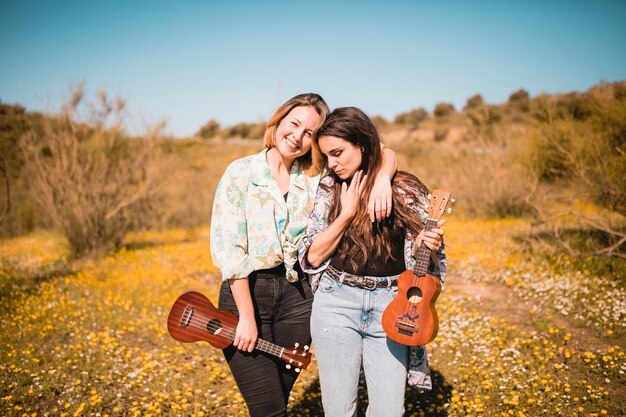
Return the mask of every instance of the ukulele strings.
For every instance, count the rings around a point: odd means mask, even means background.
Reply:
[[[420,273],[427,273],[430,262],[430,257],[431,251],[422,240],[415,256],[416,266]],[[434,219],[428,218],[424,226],[424,231],[431,231],[436,225],[436,220]]]
[[[430,249],[426,246],[424,242],[422,241],[417,251],[416,258],[416,264],[415,268],[422,272],[427,273],[428,267],[430,263]],[[429,218],[428,217],[424,225],[424,231],[430,231],[436,224],[436,220]],[[419,278],[414,272],[411,279],[412,283],[411,287],[419,287],[418,282]],[[406,297],[406,303],[405,311],[408,311],[412,303],[410,297]]]
[[[202,321],[202,319],[207,319],[199,315],[198,319],[191,319],[189,326],[196,329],[209,331],[213,335],[223,337],[225,337],[230,340],[234,340],[235,334],[235,329],[228,327],[223,327],[213,323],[211,323],[211,320],[206,321]],[[283,348],[261,339],[256,340],[255,347],[268,353],[273,354],[276,356],[282,357]],[[226,336],[220,332],[219,334],[215,331],[222,329],[228,334]]]
[[[227,334],[220,332],[219,336],[223,336],[231,340],[233,340],[235,336],[235,329],[231,327],[225,326],[221,326],[218,324],[213,322],[209,319],[198,314],[194,312],[192,317],[189,322],[189,327],[192,327],[203,330],[207,330],[215,335],[218,330],[223,329],[221,330]]]
[[[194,314],[190,321],[188,326],[196,329],[209,331],[213,335],[225,337],[230,340],[234,340],[236,330],[231,327],[223,326],[211,322],[211,320],[198,314],[199,315]],[[257,339],[256,345],[254,346],[280,357],[281,351],[284,349],[262,339]],[[223,335],[221,331],[218,335],[216,332],[221,329],[227,334]]]

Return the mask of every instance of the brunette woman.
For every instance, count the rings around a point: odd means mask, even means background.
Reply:
[[[331,172],[321,180],[313,213],[300,250],[300,261],[304,271],[311,274],[311,284],[315,292],[311,322],[314,350],[318,362],[323,404],[325,415],[335,417],[351,417],[356,415],[358,379],[362,365],[366,379],[369,403],[367,415],[380,417],[401,416],[404,411],[404,397],[409,359],[408,348],[387,338],[382,326],[382,313],[397,293],[398,274],[415,266],[414,254],[422,243],[435,252],[437,261],[431,263],[431,273],[442,280],[446,262],[442,244],[442,222],[430,232],[424,231],[428,190],[420,180],[407,172],[398,172],[392,181],[393,205],[391,216],[379,223],[369,222],[365,201],[374,184],[372,177],[380,168],[382,161],[379,135],[368,116],[356,108],[338,108],[329,115],[313,142],[314,154],[321,153]],[[427,389],[430,382],[424,350],[421,346],[413,351],[421,376],[418,388]]]

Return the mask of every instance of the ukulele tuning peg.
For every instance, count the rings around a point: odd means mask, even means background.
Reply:
[[[298,373],[300,372],[300,368],[295,368],[295,372]]]
[[[299,343],[296,342],[294,345],[297,349],[299,347]]]
[[[456,200],[454,199],[450,199],[450,203],[453,204],[457,203],[456,202]]]
[[[429,193],[427,197],[429,200],[432,198],[432,194]]]
[[[291,369],[291,365],[289,364],[287,364],[286,367],[286,369]]]
[[[307,345],[306,345],[303,347],[304,351],[308,351],[310,347]]]
[[[452,208],[447,208],[446,211],[447,213],[451,213],[452,212]]]

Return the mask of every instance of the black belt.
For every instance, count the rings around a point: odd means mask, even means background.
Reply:
[[[389,277],[384,277],[362,276],[352,274],[342,271],[340,271],[329,265],[326,271],[330,277],[338,283],[342,283],[347,285],[372,291],[378,288],[397,286],[399,274]]]
[[[271,268],[255,270],[250,273],[249,278],[254,279],[271,279],[276,278],[285,277],[286,270],[283,262],[280,264]]]

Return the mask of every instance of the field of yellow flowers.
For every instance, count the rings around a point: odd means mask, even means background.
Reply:
[[[181,293],[194,289],[216,301],[220,278],[210,260],[207,229],[134,234],[127,237],[125,249],[99,261],[69,263],[67,245],[59,236],[46,232],[0,242],[0,416],[245,416],[247,409],[219,352],[205,343],[181,344],[169,338],[165,323],[171,305]],[[594,261],[545,256],[522,251],[517,238],[528,232],[528,225],[518,220],[466,221],[451,218],[445,228],[449,267],[446,286],[437,303],[440,322],[439,336],[429,347],[434,389],[425,395],[407,389],[406,416],[626,416],[625,340],[626,293],[624,261],[611,264],[611,268],[597,268]],[[322,416],[315,361],[298,381],[290,405],[293,416]],[[366,404],[366,388],[361,386],[361,415]]]

